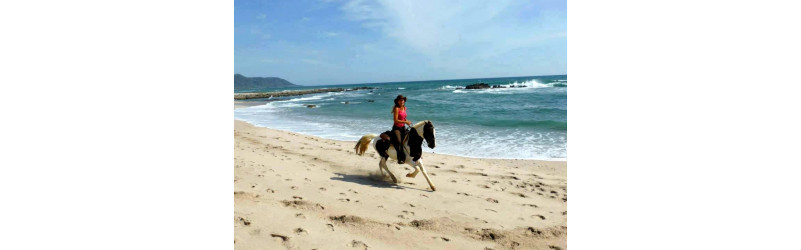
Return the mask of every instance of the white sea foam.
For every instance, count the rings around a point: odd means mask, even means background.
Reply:
[[[464,88],[464,86],[456,86],[446,85],[439,88],[440,89],[445,90],[456,89],[462,87],[460,88]]]
[[[498,130],[494,131],[476,127],[465,127],[461,125],[438,125],[437,130],[437,149],[422,148],[425,152],[432,153],[482,158],[519,159],[563,160],[567,158],[565,134],[522,130]],[[354,141],[367,133],[379,133],[388,129],[383,119],[365,119],[356,121],[351,120],[346,124],[337,119],[322,117],[307,117],[291,115],[280,111],[288,104],[272,102],[265,105],[243,108],[235,110],[235,119],[243,120],[257,126],[266,127],[303,134],[317,136],[328,139]]]

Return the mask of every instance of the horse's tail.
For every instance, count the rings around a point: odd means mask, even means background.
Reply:
[[[379,135],[373,134],[368,134],[361,137],[361,138],[356,144],[354,148],[356,152],[356,154],[362,156],[366,151],[367,150],[370,143],[374,138],[378,136]]]

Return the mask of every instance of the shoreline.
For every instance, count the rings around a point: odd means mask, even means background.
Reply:
[[[289,248],[296,249],[329,248],[417,249],[422,248],[449,249],[508,249],[517,248],[536,249],[567,248],[567,162],[534,160],[470,158],[457,156],[423,153],[422,162],[438,191],[431,191],[422,173],[414,178],[404,176],[412,170],[409,165],[387,164],[400,183],[395,183],[378,173],[378,154],[370,148],[364,156],[356,155],[353,148],[355,142],[323,139],[319,137],[255,126],[235,118],[234,123],[234,230],[234,244],[237,249]]]
[[[430,153],[432,154],[443,155],[473,159],[478,159],[501,160],[531,160],[536,161],[559,162],[567,162],[567,158],[559,158],[539,159],[517,158],[503,158],[481,157],[476,157],[463,155],[442,153]],[[324,138],[315,135],[305,134],[303,133],[285,130],[258,126],[254,124],[241,120],[235,119],[233,120],[243,122],[255,127],[261,128],[265,128],[273,130],[285,132],[298,134],[306,136],[310,136],[325,140],[328,140],[346,143],[351,142],[355,143],[357,141],[348,141],[332,139]],[[244,104],[240,103],[235,105],[235,109],[261,105],[271,102],[270,101],[266,101],[255,104]],[[428,153],[427,151],[423,153]]]
[[[500,158],[480,157],[476,157],[463,155],[451,154],[439,154],[444,155],[460,157],[468,158],[473,159],[487,159],[510,160],[531,160],[542,161],[563,162],[567,162],[567,158],[560,158],[538,159],[514,158]],[[243,100],[234,100],[234,109],[244,108],[249,107],[263,105],[277,100],[248,101]],[[321,139],[343,142],[349,142],[346,141],[331,139],[322,138],[314,135],[305,134],[292,131],[278,129],[266,127],[262,128],[266,128],[285,132],[301,134],[304,135],[317,137]],[[239,121],[247,123],[255,127],[261,127],[242,120],[234,119],[235,121]]]

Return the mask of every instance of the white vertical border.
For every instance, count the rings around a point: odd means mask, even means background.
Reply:
[[[232,1],[143,1],[121,2],[80,1],[6,1],[0,4],[0,63],[0,89],[1,126],[0,187],[3,207],[0,211],[3,233],[0,249],[54,249],[67,248],[90,249],[233,249],[233,182],[232,94],[234,8]]]
[[[799,221],[798,176],[799,106],[798,67],[799,49],[797,8],[789,2],[671,1],[569,1],[568,5],[569,149],[568,247],[575,249],[792,249],[800,247],[795,238]]]

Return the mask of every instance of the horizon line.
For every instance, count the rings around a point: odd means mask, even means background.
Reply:
[[[333,84],[311,85],[305,85],[295,84],[301,86],[322,86],[341,85],[345,85],[368,84],[385,84],[390,83],[413,82],[420,82],[433,81],[456,80],[472,80],[479,79],[502,78],[526,77],[554,76],[568,75],[565,73],[563,74],[557,74],[541,75],[519,76],[492,77],[469,78],[455,79],[431,79],[427,80],[405,81],[379,82],[369,82],[357,83],[337,84]],[[251,76],[254,77],[265,77],[263,76]],[[245,76],[239,73],[234,73],[241,75]],[[280,78],[279,76],[275,78]]]

